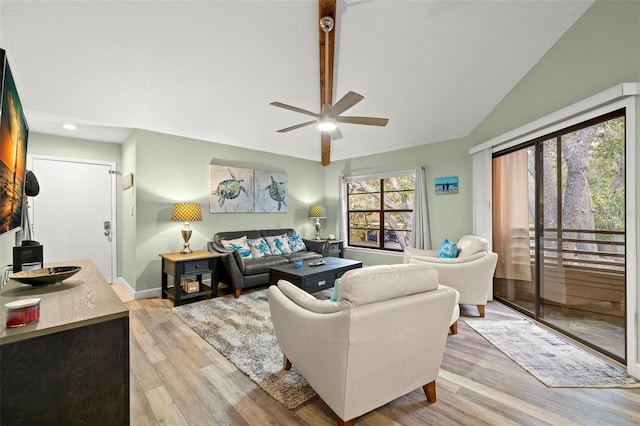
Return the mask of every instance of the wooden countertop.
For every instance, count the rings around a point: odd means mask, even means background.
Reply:
[[[91,260],[82,260],[61,262],[46,264],[45,267],[62,266],[81,266],[81,270],[73,276],[58,284],[39,286],[33,286],[9,280],[0,293],[0,345],[6,344],[45,335],[128,316],[129,310],[116,294]],[[6,328],[6,312],[3,305],[9,302],[34,297],[40,298],[40,317],[38,321],[20,327],[12,328]]]

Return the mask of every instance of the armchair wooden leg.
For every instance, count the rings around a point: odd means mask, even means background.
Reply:
[[[436,401],[436,384],[435,380],[423,386],[423,389],[426,396],[428,402],[433,403],[437,402]]]
[[[457,334],[457,321],[452,324],[451,323],[450,330],[451,334],[453,335]]]
[[[356,420],[355,418],[348,421],[346,421],[342,420],[338,415],[337,418],[337,422],[339,426],[351,426],[355,425]]]
[[[236,299],[240,297],[242,291],[241,287],[240,289],[234,289],[234,298],[236,298]]]
[[[288,371],[289,370],[291,369],[292,365],[292,364],[285,355],[284,360],[284,362],[283,369]]]
[[[478,310],[480,317],[485,317],[485,305],[477,305]]]

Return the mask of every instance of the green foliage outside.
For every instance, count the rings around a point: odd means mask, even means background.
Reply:
[[[600,124],[596,137],[591,147],[589,158],[589,172],[587,176],[592,197],[596,229],[612,231],[625,231],[625,173],[624,118],[617,118]]]
[[[415,177],[412,175],[381,179],[352,182],[347,185],[349,216],[348,214],[350,243],[361,243],[366,246],[372,246],[397,250],[409,244],[413,210]]]

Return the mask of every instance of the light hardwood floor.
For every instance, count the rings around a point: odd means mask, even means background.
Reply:
[[[131,425],[335,425],[335,415],[318,396],[294,410],[288,410],[263,391],[173,314],[171,302],[157,298],[126,302],[130,310],[131,343],[130,348],[131,370]],[[640,389],[589,389],[547,388],[504,355],[464,323],[464,319],[477,315],[476,309],[463,307],[463,317],[458,326],[458,335],[449,336],[441,370],[437,383],[437,402],[433,404],[427,402],[421,388],[357,419],[357,425],[477,425],[485,424],[508,425],[607,425],[640,424]],[[487,320],[518,316],[514,312],[497,303],[490,302],[486,310]]]

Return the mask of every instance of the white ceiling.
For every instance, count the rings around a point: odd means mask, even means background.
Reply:
[[[275,130],[308,121],[307,116],[268,105],[275,100],[313,111],[319,111],[318,4],[316,0],[278,1],[100,1],[0,0],[0,47],[6,50],[31,131],[119,143],[137,128],[320,161],[320,137],[314,125],[283,134]],[[467,136],[590,6],[592,0],[512,1],[423,1],[337,0],[334,100],[353,90],[366,98],[344,114],[385,117],[391,119],[385,128],[344,124],[340,127],[345,138],[332,142],[332,161]],[[73,133],[60,128],[66,121],[79,126]]]

